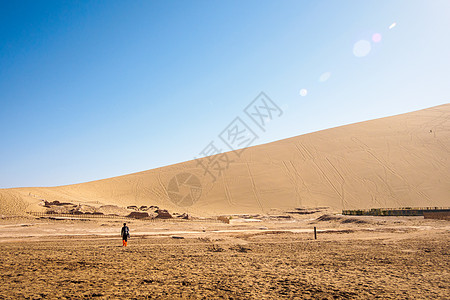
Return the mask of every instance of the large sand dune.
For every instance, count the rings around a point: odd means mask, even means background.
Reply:
[[[75,203],[127,205],[155,205],[176,212],[186,212],[196,215],[212,215],[242,213],[266,213],[274,209],[287,209],[303,206],[327,206],[337,210],[375,207],[450,206],[450,103],[415,112],[334,128],[248,148],[239,156],[232,152],[226,154],[232,161],[215,182],[195,160],[128,175],[80,184],[47,188],[21,188],[0,190],[0,214],[19,214],[25,211],[43,209],[37,204],[43,199],[50,201],[56,200]],[[192,174],[196,177],[177,176],[177,180],[188,180],[191,185],[182,185],[176,194],[176,182],[169,183],[174,176],[182,173]],[[204,164],[218,157],[202,158]],[[190,194],[196,202],[189,198],[180,198]]]

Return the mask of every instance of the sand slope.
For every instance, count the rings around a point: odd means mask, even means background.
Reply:
[[[156,205],[177,212],[186,212],[198,215],[212,215],[238,213],[268,213],[274,208],[285,209],[302,206],[328,206],[337,210],[346,209],[380,207],[428,206],[450,206],[450,103],[414,112],[330,129],[248,148],[239,156],[232,152],[227,154],[232,163],[214,183],[195,160],[138,173],[81,184],[48,188],[24,188],[0,190],[0,214],[15,214],[28,210],[39,210],[39,199],[66,201],[78,203],[129,205]],[[182,196],[192,193],[195,198],[201,190],[201,197],[191,205],[188,201],[184,201],[185,206],[179,206],[172,201],[174,188],[168,184],[174,176],[184,172],[196,175],[201,185],[201,189],[182,186],[178,194]],[[217,157],[202,159],[204,164]]]

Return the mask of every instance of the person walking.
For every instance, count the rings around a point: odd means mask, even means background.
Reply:
[[[129,231],[128,225],[127,227],[125,222],[124,224],[123,222],[123,228],[122,226],[121,234],[123,242],[123,246],[126,247],[127,245],[127,241],[130,236]]]

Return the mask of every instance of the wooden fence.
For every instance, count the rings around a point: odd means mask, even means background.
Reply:
[[[424,218],[427,219],[437,219],[446,220],[450,220],[450,210],[446,211],[434,211],[432,212],[424,211]]]
[[[424,216],[424,212],[450,212],[450,208],[446,207],[424,207],[416,208],[406,207],[404,208],[376,208],[365,210],[343,210],[342,213],[344,215],[361,215],[382,216]]]

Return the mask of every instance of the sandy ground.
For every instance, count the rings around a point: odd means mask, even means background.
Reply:
[[[211,222],[156,222],[130,221],[131,236],[128,247],[124,248],[118,235],[122,220],[81,221],[69,220],[4,219],[0,221],[1,277],[0,299],[83,298],[109,299],[184,298],[267,299],[285,298],[322,299],[350,298],[358,299],[450,299],[450,234],[450,221],[425,220],[419,217],[401,218],[355,217],[351,218],[338,216],[322,221],[312,218],[273,221],[235,220],[230,224]],[[318,229],[318,239],[314,241],[312,229],[315,225]]]

